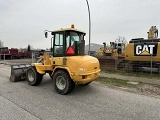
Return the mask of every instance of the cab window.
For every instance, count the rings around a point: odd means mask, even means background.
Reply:
[[[58,56],[59,57],[63,56],[63,34],[61,33],[56,33],[55,36],[54,49],[54,56]]]

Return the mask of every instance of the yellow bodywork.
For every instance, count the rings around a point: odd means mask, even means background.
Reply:
[[[74,27],[72,28],[63,28],[56,30],[55,30],[51,32],[56,32],[67,31],[71,31],[72,30],[86,34],[85,33],[85,32],[74,28]]]
[[[157,30],[156,26],[150,26],[152,27],[148,30],[150,31],[146,33],[148,33],[148,39],[142,39],[140,43],[139,40],[137,43],[133,43],[135,42],[127,44],[124,52],[125,56],[125,60],[132,61],[150,61],[152,60],[154,62],[159,62],[160,60],[160,39],[156,38],[158,37],[158,28]],[[135,44],[139,44],[142,45],[141,43],[148,45],[150,45],[157,44],[157,48],[155,50],[157,54],[152,56],[148,51],[149,48],[148,47],[146,51],[144,51],[144,55],[135,55],[135,49],[136,51]]]
[[[101,56],[105,56],[108,55],[106,56],[110,56],[112,54],[112,50],[108,48],[104,49],[106,48],[102,47],[100,49],[96,51],[95,56],[98,56],[96,57]],[[107,54],[105,55],[103,54]]]
[[[51,71],[53,76],[55,72],[58,69],[63,69],[63,70],[67,71],[73,81],[79,84],[84,84],[90,82],[91,82],[100,76],[100,67],[98,59],[94,57],[90,56],[75,56],[57,57],[53,57],[51,56],[47,53],[45,53],[43,57],[42,55],[43,63],[33,63],[33,64],[36,68],[37,72],[41,74],[44,74]]]
[[[125,57],[124,53],[125,55],[124,51],[120,54],[118,54],[117,49],[113,49],[113,50],[110,48],[104,49],[103,47],[101,48],[100,49],[96,51],[95,55],[96,57],[109,56],[114,59],[119,58],[124,58]]]
[[[134,49],[134,43],[130,43],[126,46],[125,51],[125,60],[134,61],[151,61],[151,60],[155,62],[159,62],[160,60],[160,42],[157,42],[158,46],[157,44],[157,55],[155,56],[147,55],[149,56],[135,56],[134,51],[135,47]]]

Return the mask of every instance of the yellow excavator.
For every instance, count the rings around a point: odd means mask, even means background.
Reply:
[[[155,72],[159,72],[160,74],[160,52],[159,54],[160,48],[160,38],[158,38],[158,30],[156,26],[151,26],[149,30],[149,32],[147,32],[148,36],[148,39],[140,38],[131,39],[127,45],[126,44],[125,50],[125,54],[124,65],[126,70],[135,71],[151,71],[151,67]]]
[[[42,82],[43,77],[46,73],[49,74],[53,81],[55,89],[58,93],[64,95],[69,93],[74,89],[75,85],[76,84],[83,85],[87,85],[91,83],[93,81],[100,76],[100,65],[98,59],[92,56],[87,56],[84,54],[85,48],[85,42],[84,38],[86,33],[80,30],[75,29],[74,25],[72,24],[70,28],[62,28],[57,30],[51,31],[46,30],[45,32],[45,36],[47,39],[48,33],[51,33],[53,39],[51,39],[53,44],[52,45],[53,50],[51,54],[47,53],[44,53],[36,63],[32,63],[31,65],[12,65],[11,68],[11,72],[10,81],[15,82],[24,79],[26,79],[29,85],[34,86],[38,85]]]

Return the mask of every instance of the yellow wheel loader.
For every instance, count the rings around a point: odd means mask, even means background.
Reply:
[[[85,47],[85,42],[84,37],[86,33],[80,30],[75,29],[73,24],[70,28],[62,28],[58,30],[53,31],[45,31],[45,37],[47,38],[49,32],[53,35],[52,40],[51,38],[52,43],[51,48],[51,53],[44,53],[36,63],[32,63],[31,65],[15,65],[11,66],[11,74],[10,81],[15,82],[24,79],[26,79],[29,85],[34,86],[38,85],[40,84],[42,80],[44,75],[47,74],[52,78],[55,89],[58,93],[63,95],[69,93],[74,89],[75,85],[75,84],[86,85],[90,84],[91,82],[100,76],[100,65],[98,59],[94,57],[86,55],[84,55]]]

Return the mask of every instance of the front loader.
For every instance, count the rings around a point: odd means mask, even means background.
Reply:
[[[37,62],[27,66],[27,65],[23,66],[13,65],[11,68],[11,75],[10,80],[13,82],[18,81],[24,79],[26,79],[29,85],[34,86],[38,85],[40,84],[42,80],[44,75],[49,74],[49,75],[53,81],[54,86],[56,91],[60,94],[64,95],[69,93],[74,89],[75,85],[76,84],[83,85],[87,85],[91,83],[93,81],[100,76],[100,65],[98,59],[94,57],[86,55],[84,55],[85,49],[85,42],[84,37],[86,33],[80,30],[75,29],[73,24],[72,26],[71,24],[71,28],[62,28],[58,30],[53,31],[45,31],[45,37],[47,38],[49,32],[53,35],[52,40],[51,38],[52,43],[51,48],[51,53],[44,53]]]

